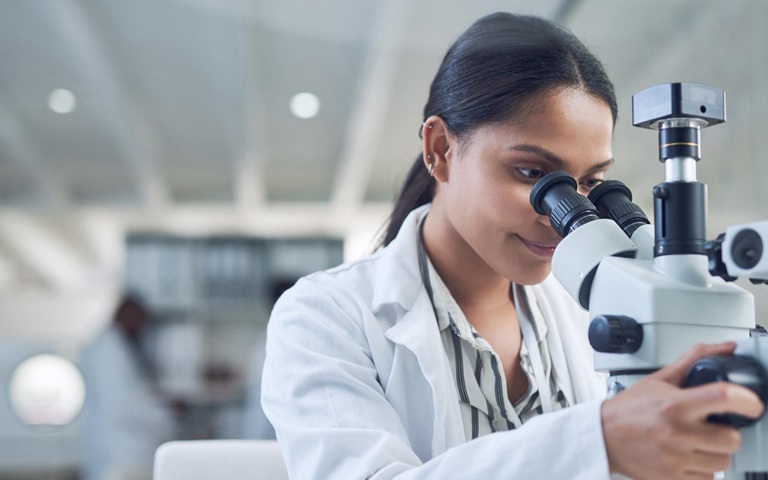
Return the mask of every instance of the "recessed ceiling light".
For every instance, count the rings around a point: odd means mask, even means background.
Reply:
[[[56,113],[63,114],[71,113],[75,109],[77,102],[76,98],[73,92],[69,90],[59,88],[61,89],[54,89],[50,94],[48,98],[48,105],[51,110]]]
[[[290,101],[290,110],[297,117],[306,119],[316,116],[320,108],[320,102],[317,96],[311,93],[303,92],[293,96]]]

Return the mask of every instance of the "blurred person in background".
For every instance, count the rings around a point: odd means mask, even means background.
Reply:
[[[158,392],[153,381],[153,366],[142,349],[142,339],[151,323],[151,314],[137,297],[126,295],[120,301],[110,325],[98,334],[92,342],[82,350],[80,362],[86,385],[86,401],[84,411],[84,450],[85,480],[128,480],[151,479],[154,454],[159,445],[174,438],[176,434],[173,410]]]

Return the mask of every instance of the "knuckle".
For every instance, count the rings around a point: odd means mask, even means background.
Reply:
[[[708,353],[709,349],[708,345],[701,343],[696,343],[691,350],[692,355],[697,356],[697,357],[706,355]]]
[[[673,405],[667,403],[661,406],[659,411],[660,417],[663,421],[664,427],[668,426],[675,418],[675,409]],[[664,428],[658,428],[659,431]]]
[[[674,447],[678,445],[679,433],[667,422],[666,422],[654,430],[654,435],[659,445],[663,447],[668,457],[669,456],[673,455]]]
[[[662,416],[665,420],[665,424],[667,427],[671,423],[679,419],[681,414],[685,409],[685,405],[681,405],[681,404],[677,399],[673,398],[666,398],[661,401],[659,406]]]
[[[719,382],[712,384],[711,389],[712,401],[730,401],[734,399],[734,394],[730,384],[723,382]]]
[[[727,437],[728,447],[731,453],[738,451],[741,447],[742,443],[742,435],[738,430],[732,429],[727,433],[729,433]]]

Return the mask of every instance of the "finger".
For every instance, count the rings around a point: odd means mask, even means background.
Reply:
[[[686,480],[712,480],[714,473],[708,473],[690,472],[686,472],[682,478]]]
[[[687,469],[686,473],[708,474],[710,479],[715,472],[724,471],[729,469],[731,464],[731,456],[722,454],[714,454],[699,452],[694,452],[691,458],[692,467]]]
[[[730,383],[722,382],[716,382],[708,384],[681,390],[680,404],[685,405],[680,414],[687,419],[704,421],[711,414],[732,413],[752,418],[757,418],[762,414],[764,407],[763,403],[755,393],[744,387]]]
[[[690,445],[695,450],[700,451],[705,453],[731,455],[739,450],[741,443],[741,433],[735,428],[730,426],[707,423],[702,423],[696,430],[690,440]]]
[[[715,355],[731,355],[735,349],[736,345],[734,342],[726,342],[712,345],[700,344],[695,346],[689,350],[678,360],[654,373],[652,376],[676,385],[680,385],[691,366],[697,361],[705,357]]]

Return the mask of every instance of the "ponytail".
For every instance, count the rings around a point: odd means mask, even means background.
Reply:
[[[429,173],[423,161],[423,154],[419,154],[416,160],[409,171],[396,201],[391,215],[390,220],[380,246],[387,246],[396,236],[405,219],[411,211],[432,201],[435,189],[435,180]]]

